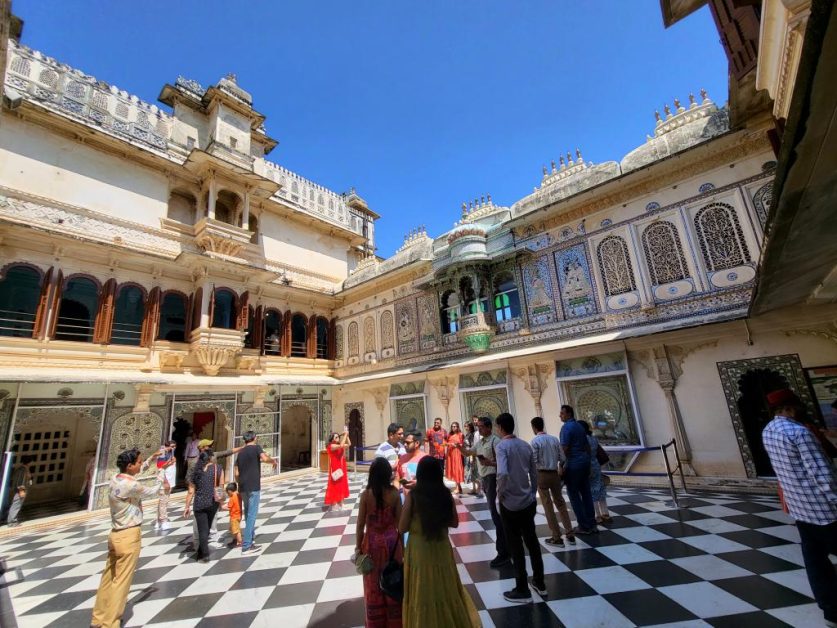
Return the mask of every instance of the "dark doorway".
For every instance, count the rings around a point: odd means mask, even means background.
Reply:
[[[761,434],[764,428],[773,419],[766,397],[772,391],[790,387],[785,377],[775,371],[768,369],[751,369],[738,379],[738,387],[740,395],[737,401],[738,408],[746,438],[751,452],[757,475],[770,477],[775,476],[772,466],[762,442]]]
[[[352,445],[349,454],[349,460],[355,460],[357,450],[356,448],[364,446],[363,437],[363,420],[359,410],[356,408],[351,410],[348,419],[348,425],[349,435]]]

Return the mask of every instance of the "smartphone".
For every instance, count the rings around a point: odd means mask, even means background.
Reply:
[[[347,433],[349,431],[349,427],[348,425],[344,425],[344,433]]]
[[[408,480],[404,478],[401,478],[397,481],[399,481],[399,484],[403,485],[408,483]]]

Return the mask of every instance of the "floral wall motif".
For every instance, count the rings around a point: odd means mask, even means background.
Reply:
[[[381,329],[381,343],[382,349],[394,348],[394,330],[393,315],[391,311],[385,310],[381,315],[380,321]]]
[[[496,389],[474,390],[463,392],[464,402],[462,421],[474,415],[480,417],[487,416],[493,420],[500,414],[509,411],[508,397],[507,390],[503,388]]]
[[[419,331],[420,345],[422,350],[429,349],[435,347],[439,330],[439,318],[436,306],[436,299],[435,295],[421,295],[417,300],[419,316]]]
[[[359,354],[359,339],[358,322],[351,322],[348,327],[348,357],[357,357]]]
[[[553,286],[549,266],[549,258],[544,255],[523,266],[523,272],[525,293],[530,325],[535,326],[544,325],[554,322],[558,319],[553,298]]]
[[[403,355],[416,352],[418,350],[417,335],[417,327],[416,304],[414,299],[409,298],[396,303],[396,316],[398,347],[398,353]]]
[[[582,317],[598,312],[593,276],[590,271],[585,244],[580,244],[569,248],[557,251],[555,257],[558,274],[561,298],[566,318]]]
[[[771,181],[758,189],[753,196],[753,201],[757,216],[762,229],[764,229],[766,225],[772,201],[773,187],[773,182]]]
[[[373,316],[369,316],[364,319],[363,327],[364,339],[364,353],[370,353],[375,352],[376,348],[375,329],[375,324]]]
[[[652,224],[646,228],[642,235],[642,243],[645,254],[651,280],[654,285],[660,285],[685,279],[690,276],[683,252],[679,235],[676,228],[671,222],[661,221]]]
[[[732,268],[750,262],[750,256],[738,218],[733,207],[723,203],[713,203],[701,209],[695,216],[694,221],[704,261],[709,272]]]
[[[604,285],[605,295],[613,296],[630,292],[636,289],[633,271],[627,245],[623,237],[616,236],[609,236],[601,241],[597,248],[598,261]]]
[[[507,382],[507,371],[504,369],[485,371],[481,372],[464,374],[460,375],[459,384],[459,388],[470,388],[494,386],[505,385]]]

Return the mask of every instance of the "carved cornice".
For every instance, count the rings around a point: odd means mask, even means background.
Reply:
[[[833,321],[829,326],[823,329],[819,328],[800,329],[786,330],[784,334],[790,337],[799,335],[800,336],[810,336],[824,339],[836,344],[837,344],[837,321]]]

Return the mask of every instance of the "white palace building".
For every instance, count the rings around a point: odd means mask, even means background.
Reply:
[[[540,414],[557,434],[559,404],[569,403],[588,420],[620,469],[660,472],[662,456],[636,450],[676,439],[689,483],[765,489],[773,473],[760,442],[760,430],[770,417],[764,395],[777,388],[794,388],[817,420],[829,422],[837,389],[837,312],[832,293],[788,306],[753,309],[769,233],[777,165],[776,120],[786,118],[795,75],[762,59],[799,59],[799,23],[786,11],[785,22],[762,29],[751,73],[786,77],[763,88],[731,70],[731,102],[723,105],[698,88],[649,117],[648,133],[629,154],[595,164],[572,146],[556,147],[556,160],[533,175],[534,192],[503,200],[484,193],[450,212],[457,225],[445,234],[410,233],[392,258],[375,256],[375,213],[355,190],[334,192],[272,161],[275,144],[251,95],[230,75],[207,87],[181,76],[162,86],[156,105],[23,45],[18,21],[6,15],[2,40],[3,93],[0,114],[0,437],[4,451],[34,458],[35,481],[26,504],[58,509],[78,497],[89,459],[96,463],[89,508],[103,507],[117,452],[132,445],[150,452],[172,434],[182,443],[191,430],[227,449],[249,428],[281,462],[280,473],[316,466],[327,433],[348,424],[355,445],[377,444],[391,421],[422,429],[438,415],[445,422],[510,410],[528,439],[528,419]]]

